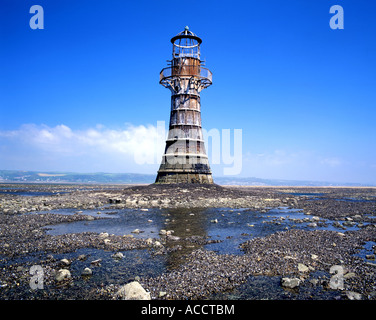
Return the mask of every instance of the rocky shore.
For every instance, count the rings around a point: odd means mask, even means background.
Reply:
[[[300,209],[312,224],[310,230],[290,229],[265,236],[245,239],[241,246],[243,254],[221,254],[201,248],[186,254],[180,265],[155,276],[140,277],[136,279],[149,294],[151,299],[206,299],[235,289],[245,284],[250,277],[264,276],[280,278],[279,286],[285,290],[293,290],[297,299],[310,299],[310,294],[299,294],[299,288],[309,288],[309,291],[331,292],[336,299],[376,299],[376,267],[372,245],[376,240],[376,188],[314,188],[260,187],[223,187],[216,185],[147,185],[143,186],[75,185],[21,185],[25,190],[35,196],[21,196],[13,192],[15,187],[20,189],[20,185],[3,184],[0,196],[0,299],[54,299],[58,298],[117,299],[121,284],[98,284],[85,293],[73,284],[92,276],[92,267],[100,264],[99,258],[87,262],[78,275],[71,270],[71,264],[81,261],[79,256],[62,261],[56,255],[68,254],[84,248],[92,248],[108,252],[120,261],[124,252],[138,250],[146,250],[152,254],[165,255],[195,242],[208,243],[217,240],[194,237],[182,239],[173,234],[156,235],[152,238],[135,237],[131,234],[117,235],[93,232],[67,233],[59,235],[47,234],[45,227],[54,224],[102,219],[104,217],[85,214],[84,210],[137,208],[141,209],[156,208],[166,209],[209,208],[246,208],[267,215],[271,209],[282,207]],[[43,268],[44,290],[30,290],[30,267],[34,265],[39,265]],[[337,230],[314,230],[326,218],[336,222],[341,228]],[[332,281],[334,266],[340,269],[343,288],[335,287]],[[75,214],[65,215],[48,211],[67,208],[76,210]],[[372,246],[367,258],[361,257],[359,253],[367,243]],[[123,279],[125,284],[134,279]],[[346,230],[354,226],[357,230]],[[300,221],[291,221],[298,225]]]

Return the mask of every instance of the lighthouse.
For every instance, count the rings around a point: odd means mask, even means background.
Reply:
[[[200,46],[203,41],[186,26],[185,29],[171,39],[172,47],[172,58],[168,63],[168,67],[164,68],[160,73],[160,83],[171,91],[171,107],[169,129],[165,148],[160,167],[157,174],[156,183],[191,183],[212,184],[213,180],[202,134],[200,92],[212,84],[212,73],[207,68],[203,67],[204,63],[200,58]]]

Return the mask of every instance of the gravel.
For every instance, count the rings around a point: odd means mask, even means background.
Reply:
[[[140,278],[139,282],[150,294],[152,299],[206,299],[237,288],[254,276],[279,277],[283,279],[295,279],[293,290],[309,286],[333,291],[330,284],[332,266],[340,266],[344,277],[344,290],[337,290],[340,299],[376,299],[376,266],[372,258],[375,252],[368,252],[369,259],[359,256],[359,252],[364,249],[365,242],[376,242],[376,188],[317,188],[257,187],[223,187],[216,185],[155,185],[126,187],[122,186],[35,185],[25,187],[29,192],[54,191],[50,195],[19,196],[9,192],[0,194],[0,299],[42,299],[67,298],[67,293],[73,298],[98,299],[114,299],[121,284],[99,285],[86,292],[78,289],[74,284],[81,275],[66,277],[57,282],[56,276],[63,267],[61,261],[53,258],[54,254],[71,253],[82,248],[93,248],[110,252],[114,255],[121,251],[147,249],[153,254],[164,254],[181,249],[179,236],[169,235],[169,241],[179,242],[174,248],[165,248],[160,238],[148,239],[136,238],[129,235],[113,235],[104,233],[87,232],[57,235],[47,235],[45,227],[54,224],[101,219],[95,216],[81,213],[67,215],[47,212],[55,209],[70,208],[78,210],[107,208],[115,210],[125,208],[246,208],[266,213],[272,208],[283,207],[301,209],[316,225],[311,226],[314,230],[293,229],[279,232],[263,237],[253,238],[241,244],[242,255],[221,254],[200,248],[188,254],[179,265],[160,274]],[[31,291],[29,285],[31,265],[42,265],[44,273],[44,290]],[[341,231],[317,230],[320,219],[329,219],[343,223]],[[184,240],[188,243],[207,243],[218,241],[192,237]],[[325,272],[325,280],[311,277],[316,272]],[[350,231],[346,229],[354,225],[358,226],[358,230]],[[11,191],[14,186],[6,185]],[[124,279],[124,285],[130,279]],[[112,259],[118,261],[125,259]]]

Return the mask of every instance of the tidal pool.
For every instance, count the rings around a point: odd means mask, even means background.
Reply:
[[[105,232],[110,234],[121,235],[131,234],[137,238],[159,238],[160,230],[172,231],[172,235],[180,239],[168,242],[172,245],[178,244],[184,247],[198,247],[197,245],[193,246],[195,238],[210,240],[211,243],[203,245],[204,249],[216,251],[221,254],[242,254],[239,244],[255,237],[263,237],[276,232],[294,228],[311,230],[315,229],[341,231],[358,229],[358,225],[344,227],[341,222],[304,215],[303,210],[280,207],[261,212],[248,209],[215,208],[201,209],[121,209],[87,210],[81,211],[65,209],[50,211],[51,213],[70,214],[82,214],[96,216],[106,219],[87,221],[81,221],[59,224],[46,227],[48,234],[57,235],[68,233],[77,233],[89,231],[98,233]]]
[[[99,217],[105,219],[64,223],[45,227],[47,234],[58,235],[69,233],[92,232],[120,235],[132,235],[137,238],[155,238],[163,243],[167,251],[157,254],[155,249],[149,249],[122,251],[124,258],[117,260],[112,257],[114,252],[90,248],[83,248],[73,252],[53,255],[57,259],[67,258],[73,261],[70,267],[71,273],[80,279],[75,281],[74,287],[86,291],[97,290],[98,285],[120,285],[129,281],[137,276],[142,277],[154,277],[177,268],[186,261],[187,254],[199,248],[215,251],[219,254],[243,254],[240,244],[254,237],[263,237],[279,231],[283,231],[293,228],[311,230],[318,229],[344,232],[343,227],[339,222],[303,214],[303,210],[284,207],[264,209],[259,211],[248,209],[216,208],[200,209],[117,209],[107,207],[99,209],[91,210],[61,209],[48,211],[57,214],[81,214]],[[339,293],[335,292],[326,292],[322,287],[310,285],[309,281],[297,291],[287,291],[280,286],[281,277],[251,276],[245,283],[231,291],[213,295],[211,299],[296,299],[315,298],[320,299],[333,298]],[[81,279],[80,274],[85,267],[93,269],[93,276]],[[174,238],[170,239],[160,234],[160,230],[171,231]],[[100,266],[91,266],[90,261],[101,259]],[[83,254],[88,258],[83,261],[77,258]],[[345,230],[355,230],[359,227],[355,225]],[[137,228],[140,233],[133,233]],[[319,275],[313,275],[316,279]]]

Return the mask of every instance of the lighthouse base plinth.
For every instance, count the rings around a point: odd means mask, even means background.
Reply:
[[[213,179],[211,173],[209,174],[202,174],[178,172],[158,172],[158,174],[155,183],[167,184],[182,183],[186,183],[207,184],[213,184]]]

